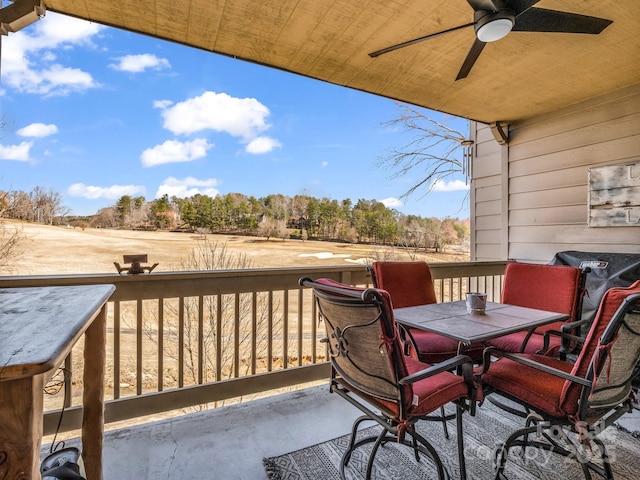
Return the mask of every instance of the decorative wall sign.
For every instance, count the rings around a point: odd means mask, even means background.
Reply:
[[[633,163],[629,164],[589,168],[589,213],[588,226],[595,227],[640,226],[640,163]]]

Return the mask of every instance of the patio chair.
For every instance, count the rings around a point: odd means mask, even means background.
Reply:
[[[463,442],[462,419],[463,410],[475,414],[475,389],[472,379],[472,362],[467,356],[459,355],[435,365],[428,365],[404,354],[391,307],[389,294],[384,290],[372,288],[365,289],[349,286],[327,279],[312,280],[308,278],[301,278],[300,285],[312,287],[320,316],[326,326],[328,350],[331,363],[330,389],[359,409],[364,415],[356,419],[352,427],[349,445],[342,458],[340,466],[340,477],[345,479],[345,468],[355,450],[365,444],[374,443],[367,463],[366,478],[370,479],[376,454],[381,445],[393,441],[413,448],[416,460],[420,461],[419,452],[431,458],[439,479],[448,478],[448,474],[437,452],[425,437],[417,432],[413,425],[420,420],[428,420],[431,412],[452,402],[456,405],[458,461],[462,479],[466,477]],[[382,428],[378,435],[355,439],[360,425],[366,420],[376,421]],[[460,375],[451,372],[458,368]]]
[[[538,448],[577,460],[588,480],[592,471],[608,479],[614,479],[606,448],[598,434],[627,412],[631,412],[635,399],[632,382],[637,374],[636,366],[640,358],[640,280],[629,287],[613,288],[606,292],[575,363],[539,354],[509,353],[493,348],[486,349],[482,371],[478,375],[484,393],[497,392],[531,411],[523,427],[515,431],[496,451],[496,479],[503,478],[509,450],[514,447],[529,448]],[[594,451],[584,452],[581,447],[591,447],[591,443],[596,445],[600,457],[597,462],[590,458]],[[549,335],[560,335],[551,331]]]
[[[567,314],[568,320],[539,327],[533,330],[517,332],[488,341],[489,345],[496,347],[507,352],[534,353],[540,352],[543,346],[545,332],[557,330],[575,335],[579,334],[579,323],[586,271],[582,271],[578,267],[513,262],[508,264],[505,270],[502,297],[502,303]],[[573,347],[566,340],[563,344],[562,337],[557,336],[551,338],[545,353],[549,355],[558,355]]]
[[[393,308],[399,308],[427,304],[438,303],[429,266],[426,262],[384,262],[373,262],[370,269],[374,287],[386,290],[390,295]],[[438,334],[418,329],[410,328],[402,332],[407,340],[410,347],[415,349],[419,359],[426,363],[438,363],[462,353],[469,356],[476,362],[480,362],[485,345],[481,343],[474,343],[464,346],[464,351],[462,352],[458,341]]]

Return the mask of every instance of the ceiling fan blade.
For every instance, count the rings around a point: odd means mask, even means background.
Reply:
[[[509,3],[514,12],[516,16],[521,14],[532,7],[541,0],[511,0]]]
[[[418,43],[428,39],[436,37],[441,35],[472,26],[475,24],[472,22],[467,24],[462,25],[438,32],[420,37],[404,42],[381,49],[368,54],[370,57],[374,58],[386,53]]]
[[[474,11],[482,10],[487,11],[495,11],[497,10],[492,0],[467,0],[467,1]]]
[[[590,16],[538,8],[531,8],[515,18],[516,20],[513,31],[528,32],[551,32],[568,33],[599,34],[613,21],[611,20]]]
[[[466,78],[479,56],[487,43],[481,41],[476,38],[469,51],[464,61],[456,78],[456,81],[460,79]]]

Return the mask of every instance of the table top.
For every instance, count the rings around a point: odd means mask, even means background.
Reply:
[[[547,324],[568,319],[568,315],[559,313],[491,302],[487,302],[485,314],[467,313],[466,302],[462,301],[428,304],[394,309],[394,316],[396,321],[407,326],[440,334],[467,344],[494,338],[517,331],[526,330]]]
[[[22,378],[47,372],[59,366],[73,346],[89,326],[115,289],[114,285],[85,285],[75,286],[16,288],[8,288],[0,289],[0,381]]]

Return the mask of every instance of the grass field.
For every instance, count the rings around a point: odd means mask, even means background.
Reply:
[[[0,268],[0,275],[34,275],[100,273],[112,273],[116,271],[114,262],[122,263],[124,254],[148,254],[149,264],[160,263],[155,271],[169,271],[184,270],[184,265],[191,251],[203,243],[205,236],[195,234],[183,233],[96,229],[90,228],[84,229],[24,223],[5,220],[5,228],[20,228],[25,239],[20,242],[20,253],[7,265]],[[446,254],[420,253],[412,255],[402,249],[396,248],[328,242],[272,239],[223,235],[206,235],[207,240],[224,247],[230,252],[245,254],[254,268],[331,265],[343,265],[348,262],[364,264],[374,259],[398,260],[453,261],[468,261],[468,252],[457,250],[452,246]]]

